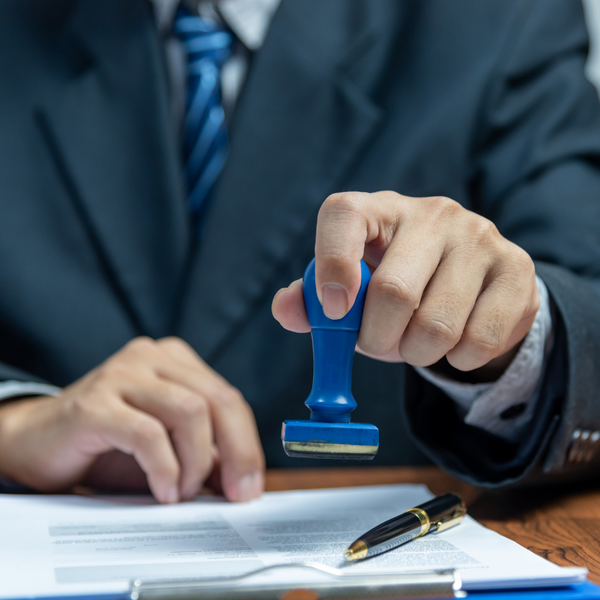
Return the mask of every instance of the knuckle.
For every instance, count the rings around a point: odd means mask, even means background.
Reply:
[[[439,218],[446,219],[464,211],[464,208],[457,202],[445,196],[436,196],[430,199],[430,204],[433,204],[429,211],[434,213]]]
[[[517,317],[521,317],[514,326],[512,330],[526,326],[527,331],[530,329],[534,322],[538,311],[540,307],[540,300],[538,296],[529,302],[522,302],[517,308]]]
[[[363,203],[362,194],[355,192],[343,192],[330,195],[324,202],[319,213],[326,215],[330,213],[343,213],[347,212],[354,213],[360,213]]]
[[[499,239],[500,235],[497,228],[493,222],[478,215],[474,220],[470,236],[479,244],[487,244],[495,242]]]
[[[205,400],[200,396],[193,394],[185,394],[178,400],[177,405],[178,410],[182,417],[188,419],[203,419],[207,417],[209,411]]]
[[[158,344],[164,346],[179,346],[181,341],[181,339],[175,336],[168,336],[158,340]]]
[[[532,259],[527,252],[518,246],[514,246],[514,250],[511,257],[513,267],[517,272],[519,278],[535,279],[535,266]]]
[[[220,411],[225,414],[229,413],[242,414],[250,421],[254,419],[254,414],[250,406],[241,393],[237,388],[232,386],[219,391],[213,401],[218,406]]]
[[[235,410],[246,409],[248,405],[240,391],[236,388],[232,386],[224,386],[216,395],[216,400],[221,408],[228,410]]]
[[[65,406],[66,407],[69,418],[79,424],[91,424],[94,420],[100,404],[99,398],[94,397],[94,394],[81,394],[72,398]]]
[[[463,340],[466,346],[470,348],[472,354],[483,359],[490,360],[499,354],[503,348],[502,342],[504,337],[503,332],[503,326],[499,323],[490,323],[486,328],[474,333],[470,332],[466,333]]]
[[[539,295],[537,290],[535,266],[533,261],[527,252],[512,243],[503,258],[503,267],[502,272],[499,278],[504,285],[506,291],[510,296],[511,304],[515,309],[520,308],[521,314],[525,316],[536,313],[539,307]]]
[[[147,419],[140,419],[132,425],[132,437],[137,446],[145,446],[153,444],[159,439],[166,436],[166,429],[159,421]]]
[[[99,366],[97,370],[95,379],[97,383],[104,385],[119,380],[127,379],[131,374],[131,368],[127,366],[120,360],[108,360],[108,361]]]
[[[326,273],[325,278],[328,279],[327,275],[347,273],[356,264],[341,248],[337,250],[330,248],[325,252],[321,251],[319,254],[321,262],[321,268],[326,268]]]
[[[408,282],[406,279],[395,273],[381,272],[376,271],[370,283],[370,287],[376,295],[382,298],[388,303],[409,308],[414,311],[418,308],[421,295],[414,285]]]
[[[422,339],[426,344],[447,349],[453,348],[460,341],[461,333],[455,325],[450,320],[429,315],[415,315],[411,323],[411,329],[414,327],[416,337]]]
[[[160,339],[158,344],[164,347],[172,348],[178,350],[191,351],[191,346],[186,342],[180,338],[175,336],[170,336]]]
[[[376,357],[382,357],[388,354],[394,348],[390,348],[390,343],[385,343],[378,336],[366,338],[361,340],[359,346],[361,350],[369,355]]]
[[[151,338],[147,336],[141,336],[135,338],[128,342],[124,348],[125,351],[129,353],[140,354],[146,354],[151,352],[155,352],[157,347],[157,342]]]
[[[529,310],[526,310],[525,313],[526,316],[533,317],[537,314],[539,309],[541,305],[541,301],[536,287],[534,296],[529,306]]]

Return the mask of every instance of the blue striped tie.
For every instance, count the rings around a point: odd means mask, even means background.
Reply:
[[[189,11],[180,6],[177,11],[174,23],[174,31],[181,40],[186,53],[188,66],[186,112],[183,128],[183,144],[185,167],[185,174],[188,186],[188,202],[190,212],[194,218],[198,217],[200,210],[225,163],[228,152],[228,141],[220,92],[220,68],[231,53],[232,36],[211,20],[192,15]]]

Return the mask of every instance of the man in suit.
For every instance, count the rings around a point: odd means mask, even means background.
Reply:
[[[326,314],[339,319],[354,301],[358,261],[363,255],[373,270],[354,371],[357,420],[373,422],[381,428],[379,464],[436,462],[468,480],[485,485],[505,484],[540,470],[549,476],[581,477],[594,468],[593,445],[600,422],[598,359],[600,355],[599,275],[600,269],[600,112],[596,93],[582,75],[588,41],[581,6],[569,0],[491,1],[283,1],[262,16],[262,34],[243,40],[243,15],[229,2],[208,8],[239,37],[243,72],[232,100],[223,92],[230,142],[228,159],[197,220],[187,209],[180,135],[182,90],[170,41],[175,3],[141,0],[5,0],[0,8],[0,201],[2,218],[0,320],[0,473],[6,480],[41,490],[61,489],[82,481],[102,488],[148,486],[162,503],[192,497],[207,479],[234,501],[260,495],[265,452],[269,466],[307,465],[284,456],[278,437],[283,418],[305,418],[312,358],[307,328],[298,279],[316,251],[318,289]]]

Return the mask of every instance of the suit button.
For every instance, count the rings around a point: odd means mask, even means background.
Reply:
[[[596,452],[600,438],[600,431],[594,430],[580,429],[578,428],[573,432],[567,458],[569,462],[589,462]]]

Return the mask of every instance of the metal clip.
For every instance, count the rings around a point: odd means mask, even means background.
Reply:
[[[135,580],[131,584],[128,600],[200,600],[208,598],[212,600],[273,600],[309,598],[313,600],[352,598],[370,598],[378,600],[393,598],[428,598],[453,599],[465,597],[459,572],[454,570],[377,573],[360,573],[346,568],[338,569],[316,563],[293,563],[267,566],[251,572],[231,577],[193,580],[147,581]],[[293,571],[311,570],[321,576],[311,581],[304,576],[295,582]],[[260,577],[276,571],[288,572],[284,581]]]

